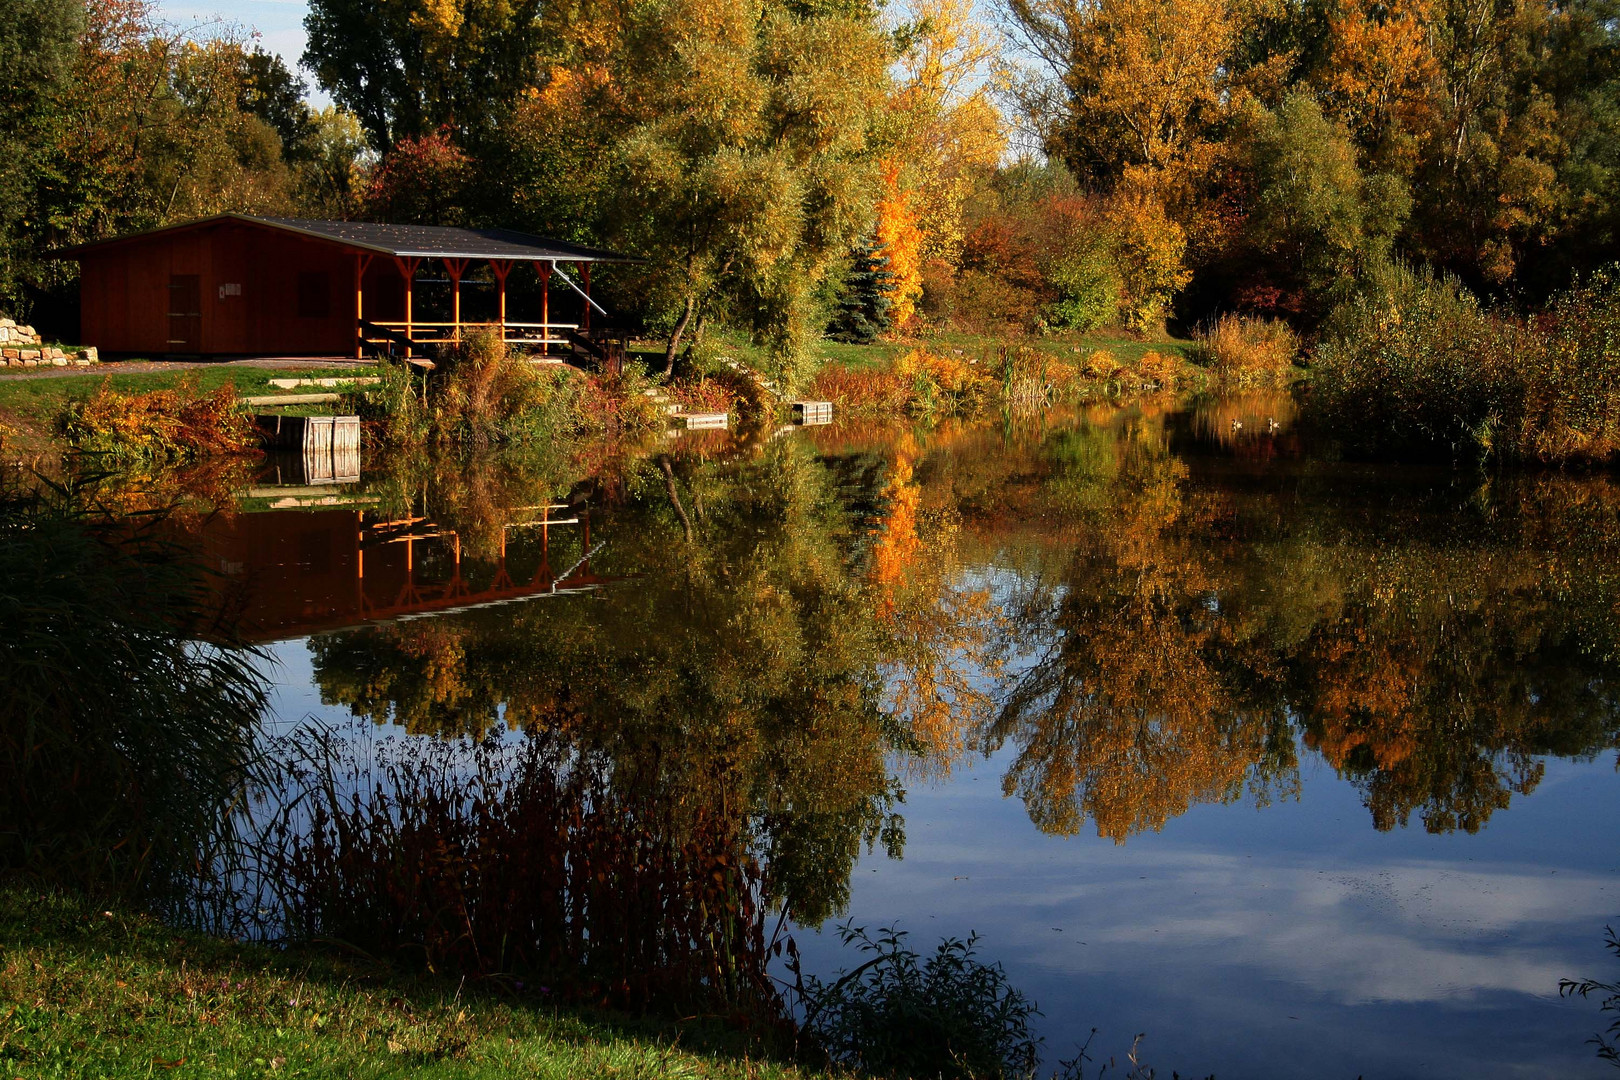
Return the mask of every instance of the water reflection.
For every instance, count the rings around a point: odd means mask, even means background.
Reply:
[[[469,746],[544,747],[561,762],[590,762],[592,805],[629,807],[623,821],[675,852],[692,844],[761,870],[759,900],[810,927],[849,909],[853,874],[865,853],[904,854],[906,787],[955,808],[985,757],[1026,822],[1077,852],[1087,832],[1134,849],[1161,831],[1211,829],[1198,807],[1358,802],[1358,831],[1420,838],[1493,829],[1556,771],[1620,747],[1615,660],[1620,642],[1620,492],[1606,476],[1469,476],[1335,464],[1310,456],[1286,397],[1101,406],[1033,423],[945,424],[926,430],[836,424],[766,441],[709,440],[636,458],[380,461],[338,506],[273,512],[249,501],[224,514],[191,520],[263,639],[306,635],[320,702],[429,755]],[[1218,877],[1227,900],[1201,932],[1190,915],[1182,935],[1243,953],[1263,935],[1255,895],[1225,852],[1218,872],[1185,868],[1173,878],[1191,894]],[[1042,877],[1002,817],[1008,906]],[[1533,993],[1530,973],[1505,983],[1479,965],[1453,965],[1472,992]],[[1290,887],[1307,908],[1321,883],[1296,872]],[[1548,969],[1526,944],[1518,972]],[[1314,947],[1299,939],[1267,947],[1294,955]],[[1397,977],[1357,993],[1393,995]]]

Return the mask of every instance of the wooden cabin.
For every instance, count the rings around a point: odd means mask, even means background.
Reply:
[[[410,353],[424,345],[456,340],[470,323],[498,325],[505,340],[551,349],[590,331],[591,309],[602,310],[589,296],[590,268],[594,263],[638,261],[628,257],[513,231],[222,215],[70,248],[57,254],[81,265],[81,341],[110,354],[213,356],[250,355],[361,356],[371,350]],[[508,319],[508,276],[527,264],[540,279],[540,309],[527,321]],[[574,322],[552,322],[550,296],[560,286],[581,298],[570,306],[581,313]],[[462,288],[476,283],[493,297],[475,317],[463,322]],[[419,280],[441,286],[443,310],[424,316],[418,301]]]

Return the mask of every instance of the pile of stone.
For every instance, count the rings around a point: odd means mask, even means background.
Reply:
[[[72,366],[86,366],[100,362],[95,346],[65,350],[59,347],[43,346],[40,335],[30,326],[20,326],[10,319],[0,318],[0,361],[7,367]]]

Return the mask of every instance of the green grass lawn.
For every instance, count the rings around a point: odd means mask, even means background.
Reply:
[[[338,958],[328,952],[279,951],[175,931],[151,919],[13,888],[0,890],[0,1077],[252,1077],[581,1078],[590,1077],[784,1080],[815,1075],[752,1052],[742,1036],[708,1021],[656,1022],[549,1006],[540,990],[407,977],[367,961]]]

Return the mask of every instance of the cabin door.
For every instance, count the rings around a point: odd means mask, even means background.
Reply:
[[[201,302],[200,275],[193,274],[171,275],[169,286],[168,341],[168,352],[201,352]]]

